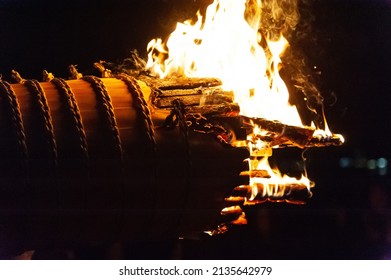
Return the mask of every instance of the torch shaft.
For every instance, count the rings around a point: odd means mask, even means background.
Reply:
[[[188,131],[184,138],[184,131],[177,127],[166,128],[163,124],[172,110],[155,108],[148,105],[152,91],[151,87],[129,76],[121,75],[116,78],[102,78],[90,77],[73,80],[55,79],[49,82],[25,81],[16,85],[0,82],[0,116],[0,145],[1,181],[0,222],[5,236],[1,246],[9,251],[20,251],[56,245],[66,246],[71,243],[108,244],[114,241],[172,237],[192,231],[201,231],[214,226],[220,218],[220,211],[224,206],[223,198],[236,186],[243,183],[238,173],[244,169],[242,162],[248,155],[246,150],[226,147],[207,136]]]

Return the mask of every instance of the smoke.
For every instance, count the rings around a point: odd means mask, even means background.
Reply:
[[[325,129],[324,106],[324,99],[319,89],[321,70],[312,64],[308,56],[310,52],[319,52],[317,44],[317,39],[313,27],[316,19],[314,18],[311,6],[313,2],[309,0],[296,0],[296,10],[298,14],[298,21],[296,26],[286,35],[291,46],[287,50],[282,58],[284,66],[281,73],[286,82],[291,84],[291,94],[292,100],[296,100],[295,104],[300,111],[302,118],[308,118],[309,122],[313,120],[317,128]],[[299,105],[304,104],[303,107]]]
[[[271,40],[279,38],[280,34],[283,34],[288,40],[290,36],[289,36],[296,27],[299,21],[300,17],[298,9],[298,0],[261,0],[261,17],[260,28],[267,37]]]
[[[248,23],[253,27],[257,26],[262,39],[259,44],[267,51],[267,40],[275,41],[279,39],[281,34],[290,42],[290,48],[287,49],[282,57],[283,67],[279,72],[288,86],[291,96],[290,100],[292,104],[296,105],[304,122],[314,121],[317,127],[324,128],[323,107],[323,98],[318,88],[317,83],[316,76],[301,46],[307,42],[313,40],[312,24],[314,20],[310,11],[310,2],[307,0],[247,0],[245,17]]]

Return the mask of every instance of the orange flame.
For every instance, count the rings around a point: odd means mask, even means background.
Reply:
[[[147,68],[152,74],[162,78],[170,76],[205,77],[219,78],[222,82],[224,90],[233,91],[235,96],[235,101],[240,105],[240,114],[252,118],[261,118],[279,121],[287,125],[303,127],[299,114],[295,106],[289,104],[289,92],[279,73],[282,63],[280,58],[289,44],[282,34],[278,36],[269,36],[262,33],[262,10],[263,0],[215,0],[207,9],[203,17],[199,11],[195,22],[188,20],[182,23],[177,23],[176,29],[164,43],[162,39],[153,39],[148,45],[148,57]],[[250,152],[249,166],[250,171],[267,170],[272,178],[250,178],[250,185],[253,190],[250,200],[254,200],[258,193],[258,185],[262,183],[264,195],[282,196],[284,185],[292,183],[304,184],[309,189],[311,185],[310,181],[304,177],[299,180],[282,175],[275,170],[270,169],[267,159],[271,154],[272,147],[270,143],[258,140],[254,143],[254,135],[262,134],[262,130],[255,126],[252,134],[248,136],[247,145]],[[333,135],[328,131],[317,131],[317,135]],[[261,157],[265,158],[261,161],[253,160]]]
[[[252,26],[245,20],[244,16],[246,9],[246,0],[217,0],[207,8],[205,18],[198,12],[198,19],[194,24],[190,20],[178,24],[176,29],[169,37],[165,45],[161,39],[154,39],[148,45],[149,54],[147,68],[154,74],[162,78],[172,75],[184,75],[188,77],[208,77],[219,78],[223,83],[224,89],[235,93],[235,100],[240,106],[242,115],[250,117],[260,117],[272,120],[278,120],[286,124],[298,126],[302,125],[299,115],[295,107],[288,103],[289,94],[284,82],[279,75],[279,69],[281,65],[280,57],[284,51],[288,47],[288,43],[282,35],[275,41],[263,38],[259,30],[261,1],[258,0],[258,8],[254,13],[256,23]],[[262,39],[267,41],[267,51],[259,45]]]

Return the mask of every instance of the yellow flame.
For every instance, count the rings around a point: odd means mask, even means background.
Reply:
[[[315,138],[321,138],[325,139],[329,138],[334,137],[339,139],[341,143],[343,143],[345,142],[345,138],[340,134],[336,134],[332,133],[330,129],[327,121],[324,115],[323,114],[324,127],[325,125],[324,129],[315,128],[317,127],[315,125],[312,121],[311,127],[315,130],[312,137]]]
[[[251,188],[251,195],[248,199],[250,202],[256,199],[263,198],[274,198],[272,199],[284,198],[287,194],[286,190],[295,186],[303,186],[307,188],[308,193],[313,185],[311,181],[306,176],[302,175],[300,179],[281,174],[277,168],[271,168],[268,160],[272,153],[273,147],[270,146],[270,143],[262,141],[256,136],[254,142],[254,136],[262,135],[262,131],[256,124],[254,127],[253,133],[247,137],[247,145],[250,152],[250,158],[246,160],[248,161],[250,174],[268,174],[268,176],[250,176],[249,181],[249,185]]]
[[[268,157],[264,157],[259,160],[257,159],[249,159],[249,170],[262,170],[267,172],[271,176],[266,178],[260,177],[250,177],[250,185],[252,189],[251,196],[249,199],[250,201],[254,200],[257,196],[264,197],[270,197],[274,199],[283,198],[287,195],[286,190],[286,186],[298,185],[302,185],[306,187],[309,192],[312,186],[311,181],[303,175],[300,179],[281,174],[278,169],[272,169],[269,164]],[[259,186],[262,186],[261,190]],[[259,193],[260,190],[262,193]]]
[[[250,1],[246,0],[215,0],[207,9],[203,17],[199,11],[195,22],[189,20],[182,23],[177,23],[176,29],[165,42],[161,39],[154,39],[148,45],[148,56],[147,69],[154,75],[164,78],[170,76],[205,77],[219,78],[222,82],[224,90],[233,91],[235,95],[235,100],[240,106],[240,114],[252,118],[260,118],[279,121],[287,125],[303,127],[299,114],[295,106],[289,104],[289,93],[287,87],[279,74],[282,63],[280,58],[289,44],[282,34],[269,38],[261,32],[262,7],[263,1],[259,0]],[[270,143],[261,141],[265,137],[253,137],[262,136],[263,130],[254,125],[254,130],[247,140],[247,146],[250,151],[249,167],[250,171],[265,170],[270,174],[271,178],[250,178],[250,185],[253,190],[250,200],[255,198],[258,194],[260,185],[262,185],[262,196],[282,197],[284,193],[284,185],[295,184],[302,184],[310,188],[311,182],[303,176],[300,180],[282,175],[276,170],[271,169],[267,160],[271,153]],[[332,135],[327,127],[327,131],[317,131],[316,135]],[[264,157],[261,161],[255,159]]]
[[[246,0],[216,0],[208,7],[204,17],[198,12],[198,20],[194,23],[189,20],[182,23],[177,23],[176,29],[169,37],[165,45],[161,39],[153,39],[148,46],[149,55],[147,64],[147,68],[154,74],[162,78],[172,75],[184,75],[188,77],[208,77],[219,78],[223,83],[223,89],[235,92],[235,100],[240,106],[241,114],[250,117],[260,117],[280,121],[286,124],[298,126],[303,125],[295,106],[288,104],[289,94],[284,82],[278,73],[281,63],[280,57],[289,44],[282,34],[278,39],[273,41],[263,37],[260,31],[261,1],[258,0],[254,14],[254,24],[250,25],[246,20],[244,16],[246,9]],[[262,39],[268,44],[265,50],[260,44]]]

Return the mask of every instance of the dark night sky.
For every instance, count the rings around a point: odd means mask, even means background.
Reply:
[[[326,116],[333,132],[345,135],[346,141],[344,147],[320,149],[310,152],[309,170],[316,182],[315,195],[311,202],[314,206],[318,203],[328,209],[332,207],[353,208],[367,200],[364,188],[372,183],[368,171],[358,170],[342,171],[338,169],[339,157],[372,158],[384,157],[391,161],[391,0],[307,0],[310,4],[303,12],[312,16],[311,33],[303,43],[302,47],[306,54],[311,67],[316,66],[321,73],[319,79],[319,87],[325,99]],[[11,69],[16,69],[26,78],[40,78],[43,68],[58,76],[67,77],[67,65],[76,64],[82,73],[93,73],[92,63],[101,60],[119,62],[128,56],[132,49],[137,49],[143,55],[149,39],[166,35],[174,28],[176,20],[183,20],[194,14],[200,2],[205,3],[209,1],[177,0],[134,0],[127,1],[59,0],[55,1],[43,0],[0,0],[0,71],[7,80]],[[319,235],[325,237],[330,233],[323,228],[319,228]],[[330,181],[338,179],[337,183]],[[362,190],[356,191],[359,186]]]

